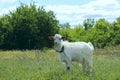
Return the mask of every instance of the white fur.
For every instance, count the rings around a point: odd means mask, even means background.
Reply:
[[[56,51],[60,51],[63,45],[64,47],[64,52],[60,53],[59,52],[60,59],[61,61],[66,63],[66,66],[67,68],[70,67],[71,62],[74,61],[78,62],[82,64],[83,72],[86,72],[87,69],[91,74],[92,70],[92,57],[94,48],[91,42],[85,43],[87,42],[73,42],[63,41],[62,36],[58,34],[55,34],[54,38],[55,48]]]

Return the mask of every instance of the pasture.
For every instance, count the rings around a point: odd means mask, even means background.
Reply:
[[[91,76],[86,75],[82,73],[81,66],[74,62],[73,64],[75,65],[71,66],[71,70],[69,71],[68,72],[65,68],[65,64],[63,64],[59,61],[58,57],[58,53],[51,49],[45,49],[41,51],[39,50],[32,50],[18,51],[20,50],[14,51],[16,50],[10,51],[0,51],[0,80],[120,80],[120,46],[119,46],[112,48],[108,48],[97,50],[95,50],[93,57],[93,75]]]

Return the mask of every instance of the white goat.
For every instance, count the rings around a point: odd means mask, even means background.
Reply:
[[[73,42],[63,41],[63,37],[61,35],[57,34],[54,35],[56,36],[50,36],[49,39],[54,39],[55,49],[58,53],[59,52],[60,59],[61,61],[66,63],[66,67],[69,71],[70,67],[71,63],[72,65],[72,61],[76,61],[81,63],[82,64],[82,68],[84,73],[88,70],[91,75],[92,69],[92,60],[93,52],[94,48],[91,42],[85,43],[87,42]]]

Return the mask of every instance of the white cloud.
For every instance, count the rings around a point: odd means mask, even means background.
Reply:
[[[2,5],[8,3],[12,3],[18,1],[16,0],[0,0],[0,4]]]
[[[119,15],[120,17],[120,5],[118,1],[119,0],[96,0],[92,1],[86,4],[80,5],[49,5],[44,8],[47,10],[51,10],[55,12],[56,14],[56,18],[57,16],[58,20],[66,22],[68,22],[72,25],[80,23],[82,23],[84,19],[89,18],[99,19],[100,18],[105,18],[109,21],[114,21]]]
[[[90,2],[82,5],[64,5],[66,4],[62,5],[47,5],[43,7],[48,11],[51,10],[55,12],[57,19],[61,22],[68,22],[72,25],[78,24],[82,24],[85,19],[88,18],[93,18],[97,20],[97,19],[101,18],[105,18],[109,21],[113,21],[118,17],[120,16],[120,1],[118,0],[91,0]],[[18,0],[0,0],[0,16],[1,15],[8,13],[10,12],[8,11],[12,11],[15,10],[17,6],[16,6],[17,4],[12,6],[6,7],[1,6],[2,5],[6,5],[6,4],[18,2]],[[36,3],[37,7],[38,6],[41,5]]]
[[[77,24],[79,20],[82,18],[81,14],[84,14],[85,13],[85,10],[81,8],[80,8],[80,6],[77,5],[76,6],[71,6],[71,5],[53,5],[53,6],[47,6],[45,8],[48,11],[51,10],[54,11],[58,20],[63,21],[63,22],[70,22],[71,24],[76,23],[72,21],[77,21]],[[72,22],[72,23],[71,23]]]
[[[16,10],[16,6],[12,6],[8,8],[0,8],[0,13],[1,11],[0,15],[7,14],[11,11],[12,11]]]
[[[12,11],[16,9],[16,5],[12,5],[13,3],[15,3],[17,0],[0,0],[0,15],[3,15],[3,14],[8,14],[9,12]],[[12,6],[11,6],[12,5]]]

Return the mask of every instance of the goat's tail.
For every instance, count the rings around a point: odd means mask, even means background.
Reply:
[[[94,51],[94,47],[92,43],[90,42],[88,42],[88,44],[90,47],[92,51]]]

